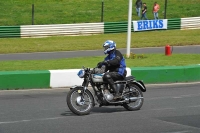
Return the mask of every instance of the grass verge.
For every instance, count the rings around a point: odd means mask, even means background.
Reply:
[[[1,61],[0,70],[1,71],[7,71],[26,70],[47,70],[66,69],[78,69],[82,67],[82,66],[94,68],[98,62],[103,60],[104,56],[96,56],[94,57],[88,57],[60,59],[52,60],[37,60],[17,61]],[[166,56],[162,54],[145,54],[144,57],[146,58],[126,59],[127,68],[128,67],[136,67],[163,66],[181,66],[195,64],[200,64],[200,54],[173,54],[170,56]]]
[[[116,34],[106,34],[86,36],[59,36],[55,37],[37,38],[1,38],[0,41],[0,54],[5,53],[21,53],[40,52],[63,51],[86,50],[91,50],[102,49],[102,43],[106,40],[114,40],[117,44],[117,48],[126,48],[127,37],[127,33],[120,33]],[[139,47],[151,47],[164,46],[167,44],[174,46],[182,45],[199,45],[200,43],[200,29],[196,29],[198,30],[166,30],[168,31],[163,30],[143,32],[133,32],[131,36],[131,46],[132,48]]]
[[[72,23],[101,22],[101,10],[102,0],[42,0],[44,1],[38,0],[1,0],[0,3],[1,7],[0,18],[0,25],[28,25],[32,24],[32,5],[33,3],[35,8],[34,13],[34,24],[38,25],[43,24],[63,24]],[[167,0],[167,18],[175,18],[192,17],[199,16],[199,10],[200,0]],[[103,18],[104,22],[112,22],[127,21],[128,17],[128,6],[129,2],[126,0],[104,0],[104,14]],[[150,0],[143,0],[143,2],[146,2],[148,7],[147,16],[149,19],[153,19],[152,9],[154,1]],[[164,18],[165,4],[165,0],[156,0],[160,5],[159,18]],[[133,20],[141,19],[136,15],[135,4],[135,0],[133,0],[133,11],[132,16]]]

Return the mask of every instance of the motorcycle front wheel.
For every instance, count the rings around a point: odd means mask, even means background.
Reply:
[[[129,102],[131,103],[125,103],[123,106],[124,108],[130,111],[132,111],[139,110],[142,106],[144,101],[143,97],[143,93],[142,92],[138,86],[134,84],[130,85],[130,87],[132,91],[132,92],[129,96],[129,98],[132,98],[133,100]]]
[[[92,94],[89,92],[91,91],[85,90],[85,92],[82,91],[84,90],[79,88],[75,88],[71,90],[70,90],[67,95],[66,102],[67,100],[67,104],[69,108],[74,114],[79,115],[88,115],[93,107],[94,103],[94,100]]]

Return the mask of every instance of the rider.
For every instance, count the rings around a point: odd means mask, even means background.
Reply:
[[[101,72],[106,72],[103,77],[103,80],[107,82],[110,86],[111,88],[114,92],[115,93],[114,98],[115,100],[119,98],[120,98],[119,90],[114,83],[114,81],[119,80],[123,80],[126,76],[127,72],[126,69],[126,65],[125,60],[123,56],[120,51],[116,50],[116,44],[115,42],[111,40],[106,40],[103,45],[104,51],[105,54],[109,54],[107,55],[109,56],[105,57],[104,61],[98,63],[97,66],[99,69],[100,67]]]

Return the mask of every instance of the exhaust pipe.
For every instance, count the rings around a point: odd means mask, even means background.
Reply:
[[[126,100],[125,98],[126,102],[135,102],[140,99],[143,99],[143,97],[132,97],[128,99],[127,97]]]

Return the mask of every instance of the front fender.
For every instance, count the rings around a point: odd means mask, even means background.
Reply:
[[[146,88],[143,82],[144,81],[133,81],[134,84],[138,86],[141,90],[142,92],[146,92]]]
[[[75,88],[85,89],[84,88],[83,86],[75,86],[77,85],[73,86],[69,89],[71,90]]]

